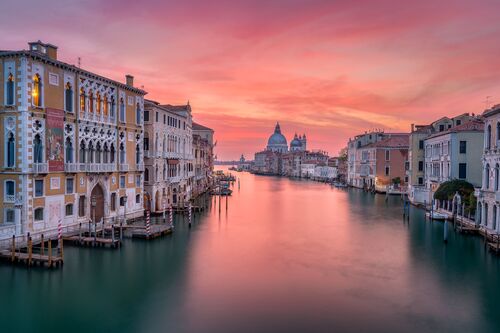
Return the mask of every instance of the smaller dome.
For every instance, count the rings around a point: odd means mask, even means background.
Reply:
[[[301,147],[302,145],[300,141],[296,138],[294,138],[290,143],[290,147]]]

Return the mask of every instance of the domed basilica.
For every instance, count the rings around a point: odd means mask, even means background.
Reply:
[[[285,137],[281,132],[279,123],[277,123],[275,129],[274,133],[269,137],[267,146],[266,150],[275,152],[284,153],[288,152],[288,146],[287,141]],[[293,139],[290,144],[290,151],[305,151],[307,143],[305,133],[303,136],[299,136],[298,137],[296,133]]]

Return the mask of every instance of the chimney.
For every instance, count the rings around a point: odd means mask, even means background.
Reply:
[[[411,132],[414,132],[415,126],[414,124],[411,124]]]
[[[53,60],[57,60],[57,51],[58,47],[54,45],[46,43],[41,42],[43,41],[37,40],[39,41],[27,43],[29,44],[29,49],[30,51],[38,53],[44,55]]]
[[[132,87],[133,87],[133,83],[134,77],[131,75],[127,74],[126,77],[126,85]]]

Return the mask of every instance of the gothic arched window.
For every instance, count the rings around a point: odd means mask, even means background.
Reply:
[[[41,138],[39,134],[37,134],[34,139],[33,142],[34,159],[34,163],[43,163],[43,144]]]
[[[123,143],[121,143],[120,146],[120,164],[125,164],[126,162],[126,155],[125,148]]]
[[[122,122],[125,122],[125,104],[123,98],[120,98],[120,103],[119,107],[120,109],[120,113],[119,115],[120,119],[118,119]]]
[[[66,84],[65,91],[65,101],[66,111],[69,112],[73,112],[73,92],[71,84],[69,82]]]
[[[110,149],[110,161],[108,162],[113,163],[115,162],[115,149],[114,144],[111,144]]]
[[[7,98],[6,103],[8,105],[14,105],[14,101],[15,97],[14,92],[14,78],[12,74],[10,73],[7,80],[6,85]]]
[[[9,167],[10,168],[15,166],[15,140],[14,135],[13,133],[9,133],[7,143],[7,167]]]
[[[84,90],[82,87],[80,90],[80,110],[81,112],[85,112],[85,101],[86,103],[85,99],[86,99]]]
[[[140,147],[138,143],[136,146],[136,164],[139,164],[140,162]]]
[[[94,99],[93,92],[94,91],[90,90],[88,96],[89,94],[89,112],[93,113],[94,111]]]
[[[99,114],[101,113],[101,96],[99,92],[97,92],[97,96],[96,109],[96,113]]]
[[[79,153],[79,162],[82,163],[86,163],[86,146],[84,141],[83,140],[80,142]]]
[[[42,105],[42,85],[41,78],[39,74],[36,74],[33,79],[33,88],[32,92],[33,104],[35,106],[41,107]]]
[[[140,105],[141,104],[137,103],[136,108],[136,124],[141,124],[141,110]]]
[[[66,159],[65,157],[66,163],[72,163],[73,161],[73,147],[71,139],[68,137],[65,142],[65,151]]]

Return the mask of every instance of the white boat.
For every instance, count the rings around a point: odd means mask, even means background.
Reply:
[[[343,188],[347,187],[347,185],[341,182],[334,182],[333,185],[338,188]]]
[[[448,219],[448,215],[434,211],[430,212],[428,212],[427,211],[426,216],[434,220],[446,220]]]

